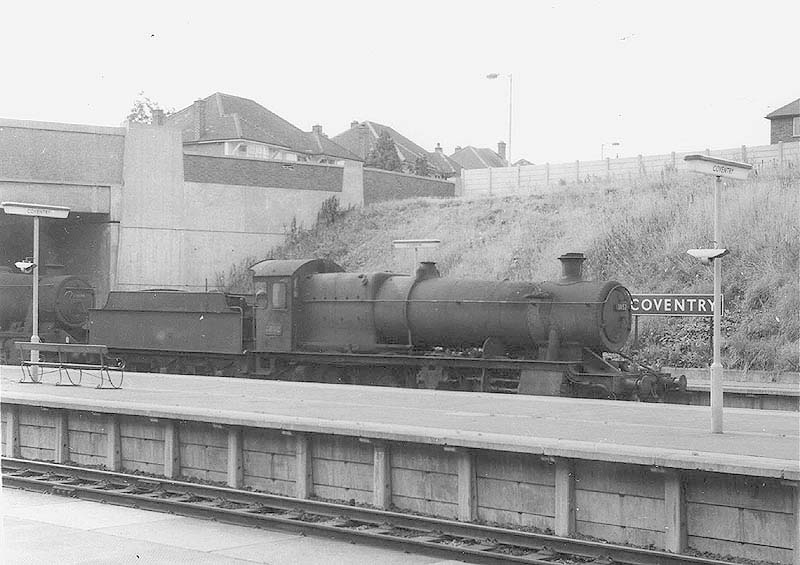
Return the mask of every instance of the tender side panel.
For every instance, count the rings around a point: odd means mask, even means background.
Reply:
[[[90,343],[107,345],[111,349],[138,349],[219,354],[242,354],[242,314],[238,312],[155,312],[95,310],[90,312]]]

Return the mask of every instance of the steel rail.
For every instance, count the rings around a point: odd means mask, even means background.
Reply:
[[[551,565],[557,559],[599,560],[608,564],[643,565],[724,565],[725,561],[530,532],[321,501],[301,499],[183,481],[113,472],[38,461],[3,457],[2,462],[3,483],[8,486],[74,496],[83,499],[220,521],[233,524],[321,534],[346,539],[358,538],[366,543],[408,550],[411,545],[417,552],[452,557],[454,553],[477,563],[521,563]]]

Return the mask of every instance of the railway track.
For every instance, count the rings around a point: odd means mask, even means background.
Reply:
[[[212,520],[239,525],[277,529],[339,538],[362,544],[369,544],[477,563],[519,563],[544,565],[576,563],[592,563],[598,565],[721,565],[726,562],[712,559],[514,530],[333,503],[293,498],[215,486],[12,458],[2,458],[2,475],[5,486],[69,496],[82,499]]]

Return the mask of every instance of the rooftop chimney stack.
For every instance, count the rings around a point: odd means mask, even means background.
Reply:
[[[498,149],[498,155],[504,160],[506,160],[506,143],[502,141],[499,141],[497,145]]]
[[[438,141],[435,149],[436,153],[443,154],[443,149],[440,143],[439,144]]]
[[[322,126],[320,125],[315,125],[313,126],[312,127],[312,132],[317,135],[321,136],[324,135],[322,130]]]
[[[194,123],[194,131],[196,139],[201,139],[204,134],[206,127],[206,105],[205,100],[196,100],[193,105]]]
[[[165,121],[165,114],[163,110],[157,108],[152,110],[152,125],[163,126]]]
[[[351,129],[355,128],[359,126],[359,122],[354,120],[352,121],[351,122],[350,127]]]

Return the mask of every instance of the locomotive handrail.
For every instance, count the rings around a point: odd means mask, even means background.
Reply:
[[[109,364],[107,357],[108,349],[107,345],[92,344],[47,343],[15,342],[20,358],[20,363],[23,373],[20,383],[42,383],[42,375],[38,372],[38,368],[52,368],[58,370],[59,378],[56,386],[62,386],[67,385],[76,386],[80,385],[84,371],[97,373],[101,383],[95,388],[109,388],[118,389],[122,387],[124,364],[117,360],[115,364]],[[57,353],[56,361],[26,359],[24,353],[33,351],[52,353]],[[65,355],[81,355],[92,356],[98,359],[96,363],[79,362],[68,360]],[[77,383],[73,379],[70,370],[78,371]],[[111,371],[119,373],[117,382],[111,377]]]

